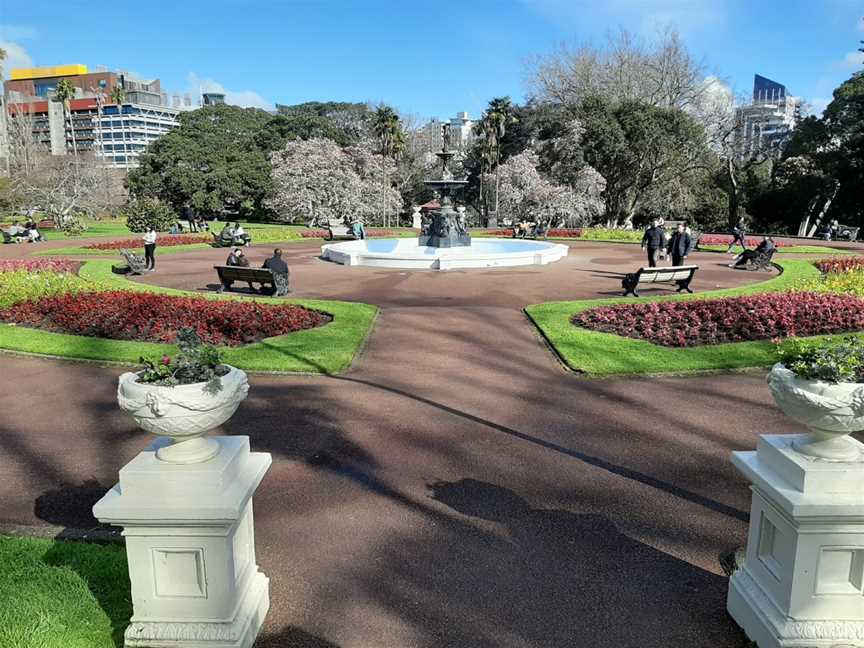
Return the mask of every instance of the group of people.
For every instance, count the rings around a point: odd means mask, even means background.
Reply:
[[[540,237],[544,235],[547,229],[546,225],[541,222],[537,222],[526,220],[522,220],[513,225],[513,237],[515,238]]]
[[[27,242],[31,243],[45,240],[39,231],[36,223],[30,218],[22,226],[16,219],[12,224],[5,232],[13,242]]]
[[[657,267],[657,262],[668,255],[671,259],[673,267],[684,265],[686,259],[695,246],[690,228],[687,223],[679,223],[675,232],[670,235],[664,226],[663,219],[653,219],[649,227],[644,233],[641,243],[642,250],[647,250],[648,262],[649,267]]]
[[[245,232],[239,222],[232,224],[229,222],[224,226],[219,235],[219,237],[223,245],[245,246],[251,243],[251,236]]]
[[[262,268],[269,269],[273,275],[274,281],[275,292],[277,296],[289,293],[289,269],[287,264],[282,258],[282,250],[276,247],[272,256],[266,259],[262,265]],[[226,266],[241,267],[250,267],[250,263],[248,258],[240,247],[234,247],[229,254],[226,261]],[[253,284],[250,280],[248,288],[253,289]]]

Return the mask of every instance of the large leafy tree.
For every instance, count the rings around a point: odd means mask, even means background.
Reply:
[[[377,139],[378,149],[382,156],[395,162],[406,149],[406,138],[401,126],[399,115],[389,106],[383,105],[376,110],[373,116],[374,132]],[[381,164],[382,174],[380,179],[382,187],[382,202],[381,206],[383,223],[387,226],[390,212],[386,210],[383,199],[390,185],[390,176],[387,170],[389,165]]]
[[[141,158],[139,168],[129,173],[128,186],[132,196],[157,197],[180,212],[189,209],[199,213],[239,212],[241,208],[259,210],[271,188],[270,169],[266,151],[259,146],[256,137],[271,119],[271,115],[261,110],[221,105],[206,107],[180,115],[180,126],[155,141]]]
[[[498,191],[500,184],[500,176],[498,169],[502,161],[502,143],[510,127],[518,122],[514,106],[510,97],[501,97],[492,99],[476,127],[481,137],[479,148],[481,161],[481,178],[487,173],[494,171],[495,184],[494,211],[497,215],[499,207]],[[488,196],[483,189],[482,181],[480,187],[480,200],[483,207],[486,219],[488,219]]]
[[[682,182],[695,177],[704,169],[708,153],[703,128],[681,109],[656,107],[640,101],[625,101],[614,105],[601,97],[592,97],[585,100],[579,108],[579,121],[582,131],[580,147],[585,162],[593,167],[606,181],[604,196],[606,217],[610,226],[631,226],[635,215],[651,201]]]

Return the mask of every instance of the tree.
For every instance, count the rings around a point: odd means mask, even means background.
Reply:
[[[499,207],[498,194],[500,179],[498,172],[498,167],[501,162],[501,143],[507,132],[507,128],[518,121],[514,113],[514,108],[510,97],[493,98],[479,121],[478,129],[482,137],[481,151],[487,174],[493,167],[495,171],[495,210],[496,216]],[[488,199],[483,203],[485,212],[484,217],[488,220]]]
[[[374,131],[377,138],[379,151],[382,156],[396,160],[405,149],[406,140],[400,124],[400,118],[391,107],[383,105],[376,110],[373,116]],[[387,219],[388,212],[384,211],[383,197],[389,185],[389,178],[385,171],[386,165],[382,165],[382,175],[381,179],[382,187],[382,210],[384,226],[388,226]]]
[[[591,222],[593,210],[597,207],[598,197],[603,185],[596,187],[590,192],[577,193],[567,186],[556,184],[543,177],[538,170],[539,158],[533,151],[527,150],[510,158],[499,167],[500,185],[500,200],[501,214],[515,221],[525,218],[533,222],[553,225],[562,222],[570,226],[586,225]]]
[[[312,223],[325,223],[330,220],[346,221],[352,217],[371,219],[377,214],[379,201],[383,200],[386,207],[402,204],[399,193],[389,186],[383,195],[376,187],[375,179],[381,177],[382,167],[393,162],[372,151],[369,146],[357,146],[344,149],[330,139],[318,139],[289,141],[282,150],[274,152],[271,157],[274,190],[267,203],[280,219],[288,222],[305,221]]]
[[[118,116],[122,125],[123,117],[123,104],[125,101],[125,91],[123,87],[119,85],[114,85],[109,94],[109,99],[116,105],[118,112]],[[128,171],[128,154],[126,141],[124,136],[123,146],[124,160]],[[111,159],[116,159],[116,157]]]
[[[55,93],[55,99],[63,104],[64,122],[68,119],[71,135],[73,154],[76,164],[78,155],[75,133],[74,121],[72,118],[70,102],[75,96],[75,90],[71,83],[68,79],[61,79],[57,85]]]
[[[536,60],[530,73],[535,95],[539,100],[559,104],[574,114],[588,97],[599,96],[614,104],[637,101],[663,109],[684,109],[696,103],[705,91],[704,70],[692,57],[676,32],[672,29],[661,33],[655,43],[646,46],[630,33],[622,30],[616,35],[610,35],[603,47],[583,46],[573,50],[566,48]]]
[[[636,213],[652,196],[692,177],[705,168],[707,151],[703,129],[684,111],[673,108],[658,108],[640,101],[626,101],[616,105],[598,96],[584,100],[579,110],[580,150],[585,162],[595,169],[606,181],[604,196],[606,218],[609,226],[631,227]]]
[[[267,151],[260,149],[255,139],[272,116],[261,110],[218,105],[180,114],[180,126],[157,139],[141,157],[138,168],[130,171],[127,182],[130,192],[136,197],[145,196],[159,198],[180,213],[190,210],[199,213],[237,213],[245,203],[256,212],[260,211],[271,188],[270,166]]]

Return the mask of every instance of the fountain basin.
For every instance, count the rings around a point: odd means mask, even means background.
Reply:
[[[396,268],[443,270],[461,268],[481,268],[549,264],[567,256],[569,248],[565,245],[540,241],[531,241],[504,239],[473,239],[470,246],[443,248],[420,246],[417,238],[394,238],[390,239],[367,239],[322,245],[322,258],[345,265]]]

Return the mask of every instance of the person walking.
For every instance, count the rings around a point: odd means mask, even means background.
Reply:
[[[746,249],[746,226],[744,218],[742,216],[732,229],[733,238],[728,247],[727,253],[733,253],[733,249],[736,244],[740,244],[742,248]]]
[[[688,234],[686,224],[680,223],[677,228],[676,232],[672,236],[668,246],[668,251],[671,256],[673,266],[679,266],[684,265],[685,261],[691,250],[692,246],[692,237]]]
[[[155,252],[157,235],[155,230],[151,225],[143,236],[146,266],[147,270],[151,271],[155,271]]]
[[[653,219],[650,226],[644,233],[641,243],[641,249],[647,249],[648,263],[650,267],[656,267],[660,250],[663,249],[665,241],[665,231],[660,227],[657,219]]]

